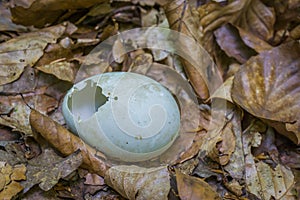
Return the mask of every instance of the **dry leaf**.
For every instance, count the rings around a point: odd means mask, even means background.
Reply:
[[[257,52],[259,53],[264,51],[269,50],[273,47],[266,42],[258,37],[247,31],[237,26],[236,27],[238,30],[241,38],[247,46],[248,46],[253,49]]]
[[[72,83],[74,81],[75,77],[74,69],[71,62],[64,61],[60,62],[54,62],[47,65],[43,65],[36,68],[39,70],[49,74],[52,74],[58,78],[58,79],[70,82]]]
[[[50,118],[42,114],[35,110],[31,110],[30,117],[30,123],[33,129],[34,129],[39,133],[52,145],[64,155],[69,155],[76,151],[80,148],[83,159],[83,163],[82,167],[86,168],[100,175],[100,176],[104,176],[105,173],[109,166],[100,158],[99,152],[94,149],[86,144],[79,138],[70,132],[65,128],[61,125],[54,121]]]
[[[243,141],[244,147],[243,147],[245,154],[245,167],[246,185],[247,191],[255,195],[260,199],[264,200],[268,200],[272,197],[276,199],[280,199],[284,197],[294,184],[294,176],[291,170],[283,165],[279,164],[274,168],[270,166],[262,161],[255,162],[253,155],[251,153],[251,147],[257,147],[260,143],[261,138],[258,132],[248,131],[243,136]]]
[[[211,126],[203,140],[204,140],[200,150],[200,155],[209,155],[211,159],[215,160],[222,165],[226,165],[230,159],[231,156],[235,149],[236,141],[235,135],[234,131],[238,131],[240,126],[237,120],[240,119],[240,114],[235,106],[231,103],[227,102],[222,108],[214,109],[215,114],[215,118],[212,119]]]
[[[274,33],[275,15],[274,9],[268,7],[259,0],[247,0],[247,6],[243,8],[243,11],[239,13],[239,16],[234,24],[242,28],[246,31],[249,32],[266,41],[270,40],[273,36]]]
[[[26,67],[25,67],[23,72],[19,78],[15,81],[4,85],[0,86],[0,92],[2,92],[6,94],[15,94],[20,93],[24,94],[25,93],[34,92],[36,82],[36,78],[35,69],[29,66],[28,66]]]
[[[70,12],[75,9],[81,9],[88,8],[92,6],[97,3],[105,2],[107,0],[88,0],[84,1],[78,0],[55,0],[57,1],[49,0],[32,0],[28,2],[21,0],[13,0],[10,5],[15,5],[11,9],[13,20],[15,23],[24,25],[28,26],[32,25],[36,26],[41,27],[47,24],[50,24],[56,21],[62,15],[67,11]]]
[[[210,99],[217,98],[225,99],[226,100],[232,103],[233,103],[233,101],[231,97],[231,90],[233,83],[234,76],[230,76],[232,77],[227,78],[225,82],[211,95]]]
[[[194,177],[186,175],[180,172],[179,170],[175,169],[176,175],[176,179],[178,192],[181,200],[202,200],[207,199],[212,200],[216,199],[221,199],[217,192],[207,183],[199,178]]]
[[[19,131],[29,135],[33,134],[30,126],[29,121],[30,108],[26,104],[26,103],[32,107],[34,107],[38,110],[43,113],[47,113],[53,111],[58,105],[58,101],[53,98],[43,94],[40,95],[38,94],[31,93],[24,95],[24,100],[21,95],[11,96],[0,96],[0,105],[4,105],[12,112],[8,115],[4,115],[6,114],[0,116],[0,124],[11,127],[15,131]],[[1,109],[0,111],[2,113],[3,113]]]
[[[28,161],[27,170],[26,177],[27,175],[27,181],[23,181],[22,184],[26,193],[31,187],[39,183],[39,187],[45,191],[50,190],[53,186],[57,184],[60,178],[63,178],[67,176],[75,170],[81,165],[82,161],[82,156],[80,152],[76,152],[65,158],[59,156],[51,149],[44,149],[44,152],[40,155]]]
[[[20,25],[14,24],[11,20],[11,14],[9,8],[8,9],[5,1],[1,1],[0,4],[0,31],[17,31],[24,32],[28,29],[25,27]]]
[[[237,30],[230,24],[226,24],[214,31],[214,34],[216,38],[217,43],[218,43],[222,50],[224,50],[229,57],[233,57],[234,58],[241,63],[245,63],[250,57],[256,55],[255,51],[244,44]]]
[[[272,49],[272,50],[263,52],[247,61],[235,75],[232,91],[232,97],[235,102],[252,114],[261,118],[285,123],[286,129],[294,132],[295,133],[279,130],[279,132],[290,138],[295,144],[300,144],[300,92],[300,45],[296,42],[291,42]],[[276,124],[274,122],[272,125],[276,128]]]
[[[171,1],[167,4],[164,5],[165,12],[171,29],[178,31],[194,39],[196,44],[197,42],[200,44],[201,33],[199,30],[200,27],[199,24],[195,18],[195,15],[192,10],[189,6],[186,1],[179,0],[175,1]],[[183,63],[185,71],[195,91],[200,98],[205,99],[209,98],[209,92],[208,87],[204,79],[202,74],[192,64],[182,58],[181,60]],[[178,44],[183,46],[186,51],[186,53],[192,55],[199,52],[193,52],[194,49],[188,48],[187,44]],[[208,55],[202,55],[203,57]]]
[[[120,166],[115,166],[111,168],[106,172],[105,177],[105,182],[113,188],[123,196],[131,200],[144,200],[148,199],[159,200],[167,200],[168,195],[170,188],[170,179],[168,170],[166,166],[159,167],[155,168],[143,168],[136,166],[132,166],[118,165]]]
[[[203,33],[208,33],[206,32],[212,31],[229,22],[242,28],[246,31],[266,41],[267,41],[273,37],[273,28],[275,21],[275,14],[273,9],[266,6],[259,0],[237,0],[232,2],[225,6],[219,4],[213,3],[206,4],[198,9],[201,17],[200,24],[204,27]]]
[[[7,163],[1,162],[0,163],[0,199],[11,199],[21,191],[23,190],[23,188],[19,182],[16,181],[27,179],[26,178],[25,174],[26,170],[26,169],[25,165],[17,165],[12,167],[12,166]]]
[[[65,32],[65,27],[61,25],[50,27],[40,30],[36,32],[31,32],[20,36],[0,44],[0,85],[6,84],[18,79],[22,72],[25,66],[33,66],[37,61],[43,54],[43,51],[47,44],[56,42],[57,38],[61,36]]]

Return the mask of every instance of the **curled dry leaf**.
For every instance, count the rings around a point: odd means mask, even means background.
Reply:
[[[60,152],[65,155],[69,155],[76,151],[80,148],[83,159],[82,167],[86,168],[100,175],[100,176],[104,176],[104,175],[108,168],[108,165],[101,159],[99,154],[96,150],[84,143],[81,139],[74,135],[61,125],[54,121],[50,118],[42,114],[35,110],[31,110],[30,117],[30,123],[33,129],[40,133],[44,138]]]
[[[112,167],[106,172],[105,177],[105,182],[113,188],[123,196],[131,200],[142,200],[146,199],[161,200],[167,200],[168,195],[170,188],[170,178],[168,170],[166,166],[159,167],[155,168],[144,168],[136,166],[130,166],[120,165]]]
[[[176,179],[178,191],[181,200],[197,200],[206,199],[215,200],[219,200],[221,199],[217,192],[207,183],[204,181],[202,179],[186,175],[180,172],[179,170],[175,169],[176,175]]]
[[[257,56],[252,58],[243,65],[240,70],[236,73],[232,89],[232,97],[234,101],[250,113],[258,117],[269,120],[285,123],[285,131],[279,129],[275,123],[270,123],[277,130],[292,140],[295,144],[300,144],[300,79],[300,45],[296,42],[289,42],[291,43],[284,44],[269,51],[262,52]]]
[[[65,32],[65,27],[62,25],[56,25],[58,26],[49,27],[38,31],[25,34],[0,44],[0,85],[6,84],[18,79],[22,72],[25,66],[33,66],[43,54],[43,51],[47,44],[56,42],[57,38],[61,36]]]

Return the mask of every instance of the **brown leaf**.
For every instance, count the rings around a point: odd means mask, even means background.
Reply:
[[[187,2],[178,0],[176,2],[172,1],[164,5],[165,13],[170,25],[171,29],[178,31],[192,38],[197,42],[201,42],[201,33],[199,30],[200,26],[196,19],[193,19],[196,17],[192,10]],[[182,58],[181,60],[183,63],[185,71],[195,91],[199,97],[203,99],[208,99],[209,95],[208,87],[203,76],[192,64]],[[193,49],[185,47],[187,54],[193,55],[197,52],[193,52]],[[185,46],[187,44],[181,44]],[[206,54],[202,56],[207,56]]]
[[[100,176],[104,176],[105,173],[109,166],[101,159],[99,154],[96,150],[84,143],[81,139],[74,135],[65,128],[50,118],[42,114],[35,110],[31,110],[30,117],[30,123],[33,129],[40,133],[46,140],[64,155],[69,155],[76,151],[80,148],[83,159],[83,163],[82,167],[86,168],[100,175]]]
[[[26,27],[19,25],[13,23],[11,19],[11,15],[10,11],[8,7],[4,1],[1,1],[0,4],[0,31],[16,31],[24,32],[26,31]]]
[[[36,108],[38,110],[43,113],[47,113],[50,112],[58,106],[58,101],[53,98],[46,95],[40,94],[42,95],[36,94],[29,94],[31,93],[24,95],[24,99],[20,96],[22,95],[10,96],[0,96],[0,105],[5,105],[12,111],[10,115],[6,115],[0,116],[0,124],[2,124],[11,127],[15,131],[19,131],[29,135],[33,134],[29,123],[29,119],[30,109],[26,104],[26,103],[31,106]]]
[[[13,82],[0,86],[0,92],[6,93],[7,94],[11,93],[12,94],[23,93],[34,92],[36,82],[36,78],[35,69],[29,66],[26,66],[23,72],[19,78]]]
[[[285,123],[286,129],[295,132],[284,132],[279,130],[279,132],[290,138],[295,144],[300,144],[300,121],[299,117],[300,103],[300,45],[297,43],[291,42],[272,49],[272,50],[263,52],[257,56],[252,58],[243,65],[240,70],[235,76],[232,91],[232,97],[235,102],[252,114],[261,118]]]
[[[186,175],[180,172],[179,170],[175,169],[176,175],[177,186],[179,195],[182,200],[198,200],[211,199],[209,200],[217,199],[221,199],[216,191],[207,183],[199,178],[194,177]]]
[[[73,67],[71,62],[63,61],[59,62],[54,62],[47,65],[45,65],[37,67],[37,69],[46,73],[52,74],[56,76],[58,79],[67,81],[72,83],[73,82],[75,78],[74,67]]]
[[[0,162],[0,199],[11,199],[21,191],[23,190],[23,188],[17,180],[22,180],[26,179],[25,173],[26,169],[25,165],[17,165],[13,167],[7,163],[5,164],[4,162]]]
[[[76,9],[81,9],[90,7],[97,3],[105,2],[105,0],[88,0],[84,1],[76,0],[60,0],[56,1],[50,0],[32,0],[28,2],[24,3],[26,1],[19,0],[15,0],[10,3],[15,6],[11,8],[13,20],[15,23],[24,25],[28,26],[32,25],[36,26],[41,27],[48,23],[49,24],[55,22],[65,11],[69,11]]]
[[[22,72],[25,66],[33,66],[37,61],[43,54],[43,50],[48,43],[52,43],[56,42],[57,38],[61,36],[65,32],[65,27],[62,25],[56,25],[58,26],[49,27],[35,32],[31,32],[20,36],[0,44],[0,77],[1,77],[0,81],[0,85],[6,84],[18,79]]]
[[[105,182],[112,187],[123,196],[131,200],[142,200],[147,199],[162,200],[166,200],[170,189],[170,179],[168,170],[166,166],[159,167],[155,168],[143,168],[136,166],[132,166],[118,165],[120,166],[115,166],[111,168],[106,172],[105,177]]]
[[[248,46],[253,49],[257,52],[259,53],[267,50],[271,50],[272,48],[272,46],[268,44],[268,43],[258,37],[254,35],[250,32],[247,31],[237,26],[236,27],[238,30],[241,38],[247,46]]]
[[[216,36],[216,40],[221,48],[221,49],[225,51],[227,55],[234,58],[241,63],[245,63],[250,57],[256,55],[256,52],[252,49],[245,45],[239,35],[238,31],[230,24],[226,24],[214,31],[215,38]]]
[[[294,176],[291,170],[283,165],[279,164],[274,168],[262,161],[257,162],[251,153],[251,148],[256,147],[260,145],[261,139],[260,133],[253,131],[249,130],[243,134],[243,147],[245,154],[245,164],[246,187],[247,191],[255,195],[260,199],[268,200],[272,197],[276,199],[280,199],[284,197],[294,184]]]
[[[203,32],[206,33],[212,31],[229,22],[242,28],[246,31],[251,33],[264,40],[267,41],[273,37],[273,28],[275,21],[275,14],[273,9],[266,6],[259,0],[237,0],[232,2],[225,6],[218,4],[214,3],[210,3],[200,7],[199,10],[200,16],[201,18],[200,23],[204,28]]]
[[[33,159],[28,161],[27,170],[26,177],[27,175],[27,181],[22,181],[22,185],[25,189],[23,190],[28,191],[32,187],[37,184],[39,184],[39,187],[45,191],[50,190],[53,186],[57,184],[60,178],[64,178],[75,170],[81,165],[82,161],[82,156],[80,152],[76,152],[69,156],[65,158],[59,156],[51,149],[45,149],[43,153],[37,157],[33,158]]]
[[[274,32],[275,17],[275,13],[273,8],[270,8],[265,5],[259,0],[248,0],[248,6],[244,8],[242,12],[238,14],[241,15],[237,18],[237,22],[233,23],[242,28],[246,31],[249,32],[266,41],[270,40],[273,36]]]

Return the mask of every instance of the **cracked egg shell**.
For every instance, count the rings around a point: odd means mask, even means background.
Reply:
[[[111,72],[94,76],[86,79],[76,84],[69,90],[64,99],[62,111],[68,126],[72,132],[76,134],[88,144],[94,147],[103,153],[111,159],[129,162],[136,162],[145,161],[160,155],[168,149],[175,140],[179,133],[180,125],[180,114],[178,106],[171,93],[161,84],[150,78],[139,74],[127,72]]]

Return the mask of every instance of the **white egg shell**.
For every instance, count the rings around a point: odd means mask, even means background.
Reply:
[[[138,74],[126,72],[112,72],[94,76],[84,80],[76,84],[69,90],[64,99],[63,106],[63,114],[67,124],[72,131],[80,136],[85,142],[99,150],[112,159],[129,162],[138,162],[148,160],[161,154],[167,150],[172,144],[178,135],[180,127],[180,114],[178,106],[171,93],[163,86],[159,83],[148,77]]]

